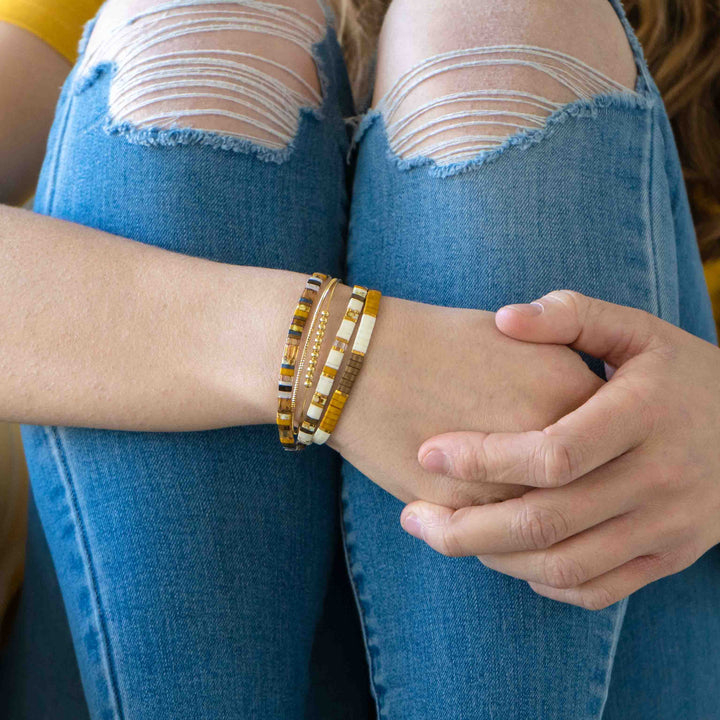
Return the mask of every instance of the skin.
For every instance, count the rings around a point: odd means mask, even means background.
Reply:
[[[467,482],[524,483],[538,488],[520,498],[490,506],[455,511],[420,502],[405,507],[401,520],[406,530],[447,555],[476,555],[490,568],[525,580],[540,595],[591,609],[602,609],[655,580],[683,570],[720,541],[720,451],[717,440],[720,427],[720,348],[648,314],[567,291],[556,291],[529,305],[509,306],[498,311],[495,324],[505,335],[529,342],[566,344],[605,360],[616,371],[584,405],[540,431],[517,434],[456,433],[430,438],[419,449],[420,464]]]

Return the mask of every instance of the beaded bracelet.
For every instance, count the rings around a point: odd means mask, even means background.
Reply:
[[[285,449],[290,450],[298,449],[295,439],[291,408],[292,404],[292,393],[298,349],[309,313],[319,289],[328,276],[321,273],[315,273],[307,279],[303,294],[298,303],[294,313],[284,348],[279,381],[277,423],[280,441]]]
[[[296,370],[291,399],[291,413],[293,420],[293,433],[298,434],[300,422],[296,423],[296,404],[299,387],[306,356],[309,348],[311,348],[309,361],[303,384],[306,389],[311,388],[321,348],[325,334],[330,311],[325,309],[325,305],[330,305],[336,289],[339,283],[339,278],[332,278],[325,287],[317,303],[308,331],[302,354]],[[302,419],[305,409],[307,389],[302,397],[302,401],[299,405],[300,409],[299,419]],[[307,446],[298,444],[297,449],[302,450]],[[314,339],[311,346],[310,340],[314,331]],[[317,328],[314,327],[319,318]]]
[[[381,295],[378,290],[370,290],[367,294],[362,316],[354,343],[346,366],[324,414],[313,436],[313,441],[318,444],[322,444],[326,442],[335,428],[363,363],[371,338],[377,317]]]
[[[311,444],[336,377],[337,372],[341,365],[346,348],[351,338],[360,315],[362,311],[367,293],[367,288],[355,285],[353,289],[344,317],[337,332],[336,338],[325,363],[309,408],[298,433],[297,443],[307,445]]]

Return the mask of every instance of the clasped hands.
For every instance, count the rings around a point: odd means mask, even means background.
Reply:
[[[584,403],[544,429],[511,433],[454,432],[436,435],[422,442],[417,457],[424,469],[464,483],[489,483],[500,490],[504,487],[531,486],[525,494],[498,502],[455,509],[416,499],[405,506],[401,518],[403,529],[449,557],[476,555],[485,566],[525,581],[540,595],[589,609],[601,610],[653,581],[685,569],[720,541],[720,349],[644,312],[596,300],[571,291],[556,291],[529,305],[508,305],[495,315],[495,325],[505,336],[529,343],[566,345],[606,361],[609,378]]]

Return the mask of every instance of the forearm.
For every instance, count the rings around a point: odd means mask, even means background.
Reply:
[[[2,351],[0,355],[0,418],[22,422],[136,430],[174,431],[273,422],[276,404],[278,368],[288,324],[306,276],[287,271],[229,265],[178,254],[71,223],[0,206],[0,287]]]
[[[42,40],[26,30],[4,22],[0,22],[0,110],[0,157],[3,161],[0,176],[0,203],[21,204],[32,194],[39,173],[54,112],[61,86],[70,69],[70,63]]]

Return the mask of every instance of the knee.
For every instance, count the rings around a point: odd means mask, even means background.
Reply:
[[[109,93],[109,112],[113,121],[139,127],[191,128],[249,139],[272,148],[286,147],[297,130],[300,107],[321,104],[321,88],[311,46],[325,34],[325,16],[318,0],[282,0],[278,2],[259,2],[255,0],[221,0],[215,4],[194,0],[111,0],[103,6],[88,43],[83,62],[87,68],[109,61],[116,65]]]
[[[400,156],[430,155],[438,162],[458,161],[501,144],[507,136],[519,130],[542,126],[547,116],[562,104],[593,95],[624,91],[635,86],[636,64],[622,24],[608,0],[427,0],[393,0],[386,16],[380,38],[373,104],[384,113],[392,146]]]

